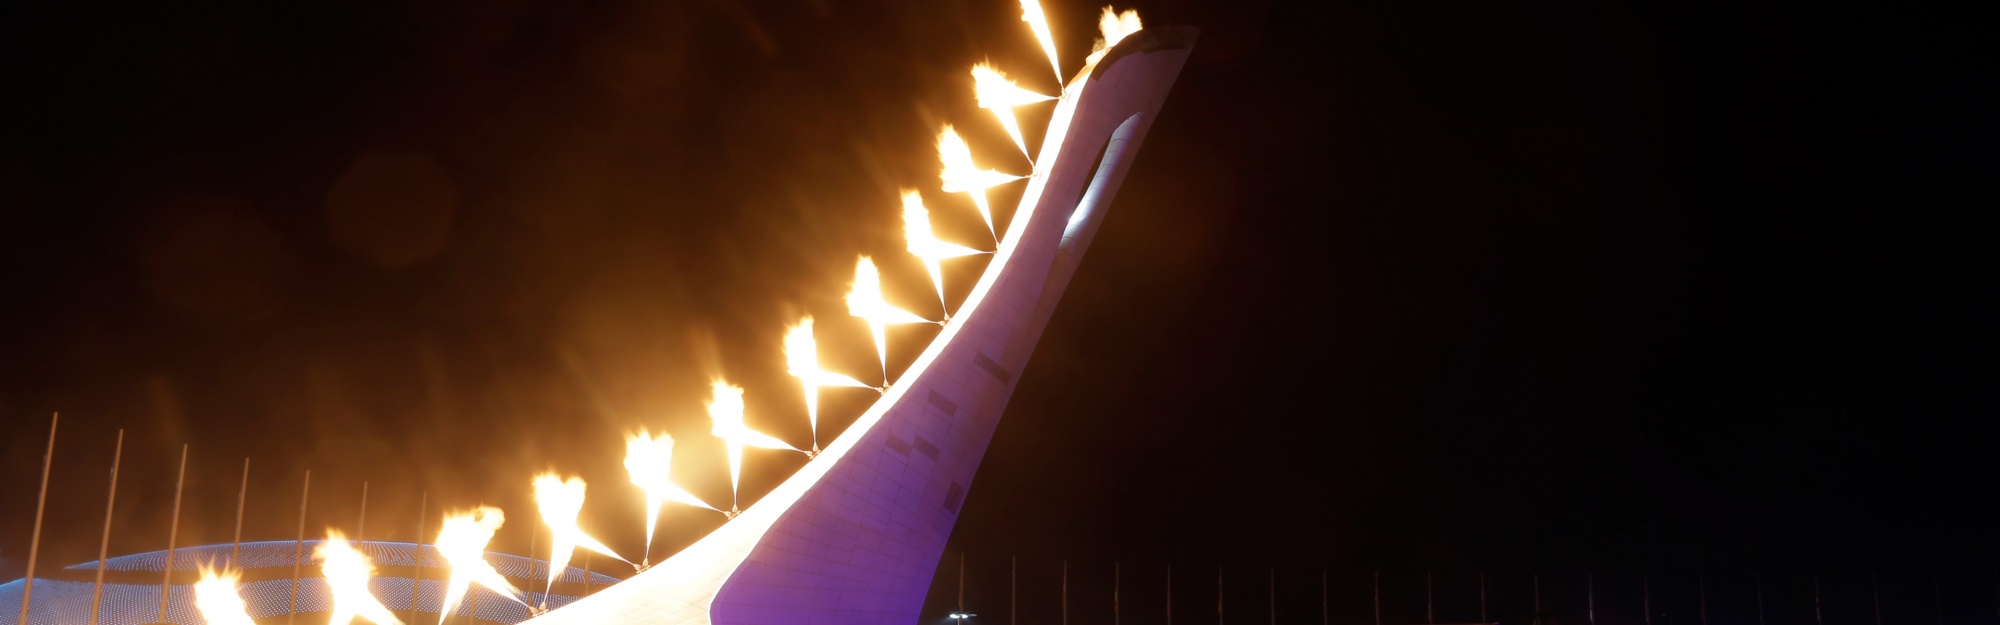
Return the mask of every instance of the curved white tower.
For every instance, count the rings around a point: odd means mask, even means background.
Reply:
[[[816,458],[742,514],[678,554],[628,580],[530,621],[537,625],[592,625],[644,623],[743,625],[914,624],[960,507],[1015,383],[1192,47],[1198,31],[1188,27],[1155,27],[1128,36],[1068,84],[1052,118],[1034,172],[993,260],[952,320],[886,394]]]

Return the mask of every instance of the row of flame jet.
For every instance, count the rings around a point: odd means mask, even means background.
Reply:
[[[644,493],[648,552],[662,507],[670,502],[734,515],[745,447],[798,451],[810,457],[817,454],[818,393],[823,387],[886,390],[820,367],[810,315],[789,329],[784,344],[789,373],[801,381],[814,445],[807,451],[753,429],[745,423],[743,389],[717,379],[706,407],[713,424],[711,434],[725,443],[732,491],[731,511],[724,512],[675,484],[671,477],[674,439],[665,433],[654,436],[643,429],[628,436],[625,464],[631,482]],[[503,511],[490,505],[446,515],[433,546],[448,565],[449,575],[439,620],[454,611],[475,583],[536,611],[544,610],[557,573],[566,569],[575,549],[583,548],[633,564],[579,528],[578,519],[585,501],[586,483],[581,478],[542,473],[532,483],[539,514],[552,535],[548,579],[540,607],[532,604],[485,559],[485,548],[506,519]],[[349,625],[357,617],[378,625],[402,625],[402,621],[369,591],[374,563],[339,531],[331,530],[313,553],[329,588],[333,606],[330,625]],[[997,246],[999,240],[985,190],[1026,177],[975,166],[969,146],[948,123],[939,135],[942,192],[968,194]],[[899,309],[884,300],[879,272],[870,257],[859,258],[852,287],[845,299],[850,314],[864,321],[870,331],[887,386],[886,327],[898,324],[942,323]],[[918,191],[906,188],[901,195],[907,251],[923,262],[942,305],[945,301],[941,261],[988,252],[940,240],[933,234],[928,211]],[[1014,108],[1056,99],[1018,86],[995,68],[982,62],[971,69],[978,106],[991,111],[1024,156],[1029,156]],[[203,568],[194,589],[195,606],[207,625],[254,625],[237,588],[240,571]],[[1105,6],[1099,24],[1102,38],[1084,65],[1093,66],[1111,46],[1142,27],[1136,11],[1117,12]],[[1038,0],[1022,0],[1023,16],[1053,68],[1059,85],[1064,84],[1051,31]],[[650,560],[632,566],[644,570]]]

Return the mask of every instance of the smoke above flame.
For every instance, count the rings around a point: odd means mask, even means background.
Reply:
[[[237,584],[241,575],[241,571],[233,569],[219,571],[202,565],[199,569],[200,577],[193,587],[195,605],[203,621],[209,625],[255,625],[254,620],[248,616],[246,605],[239,592]]]
[[[441,618],[451,614],[474,583],[484,586],[498,594],[523,605],[528,605],[520,596],[520,592],[484,559],[485,548],[505,521],[504,512],[497,507],[481,506],[472,511],[452,513],[445,516],[435,546],[448,565],[449,573],[445,595],[441,607]]]
[[[939,240],[934,233],[929,220],[929,212],[923,203],[920,193],[915,190],[906,189],[901,194],[907,251],[922,260],[933,282],[942,307],[947,306],[942,281],[940,260],[982,253],[981,251]]]
[[[368,557],[349,543],[341,532],[329,530],[327,539],[314,549],[314,557],[321,562],[322,573],[331,593],[333,605],[330,625],[348,625],[357,617],[378,625],[402,625],[401,621],[372,594],[368,586],[374,572],[374,566]]]
[[[964,192],[970,194],[990,233],[998,240],[985,189],[1023,178],[1018,176],[987,169],[981,169],[974,163],[970,148],[950,124],[944,124],[937,141],[942,168],[940,174],[941,190],[948,193]]]
[[[1032,160],[1014,111],[1014,107],[1051,100],[1055,98],[1021,88],[997,69],[982,62],[970,69],[974,80],[975,99],[979,107],[986,109],[993,113],[1018,148]]]

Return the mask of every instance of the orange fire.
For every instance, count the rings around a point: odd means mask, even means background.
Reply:
[[[1105,6],[1102,11],[1099,24],[1100,36],[1086,62],[1086,66],[1094,65],[1113,47],[1126,37],[1142,29],[1143,25],[1136,9],[1129,9],[1121,13],[1117,12],[1110,6]]]
[[[374,566],[368,557],[349,543],[341,532],[329,530],[327,539],[314,550],[314,557],[321,561],[322,573],[331,593],[333,606],[330,625],[348,625],[357,617],[378,625],[402,625],[401,621],[373,595],[368,586],[374,572]]]
[[[874,388],[850,377],[826,371],[819,364],[813,329],[813,317],[805,316],[798,324],[787,331],[784,341],[784,345],[789,374],[799,378],[803,388],[810,427],[813,432],[813,448],[815,454],[819,450],[817,435],[818,390],[822,387],[841,387]]]
[[[934,323],[921,317],[890,305],[884,300],[879,272],[869,256],[861,256],[857,265],[856,276],[846,301],[851,315],[863,319],[869,326],[882,366],[885,387],[888,383],[886,369],[886,326],[891,324]]]
[[[1028,24],[1050,63],[1059,84],[1063,82],[1052,33],[1045,13],[1037,0],[1021,0],[1023,13],[1022,20]]]
[[[972,68],[971,73],[974,79],[975,96],[978,106],[991,111],[1020,150],[1032,160],[1032,156],[1026,147],[1014,107],[1050,100],[1054,98],[1021,88],[998,70],[983,62]]]
[[[627,437],[627,454],[624,463],[632,483],[645,493],[647,514],[646,523],[646,542],[649,553],[661,507],[668,501],[719,511],[677,485],[671,479],[674,439],[664,431],[657,437],[651,436],[644,428]],[[642,559],[642,565],[649,565],[649,557]]]
[[[1023,177],[977,167],[973,160],[970,148],[950,124],[945,124],[941,130],[938,142],[942,170],[940,176],[943,191],[950,193],[964,192],[970,194],[990,233],[997,235],[985,190]]]
[[[711,433],[725,442],[731,478],[733,510],[739,509],[734,501],[739,489],[743,450],[745,446],[804,452],[778,439],[751,429],[745,421],[745,408],[742,389],[721,380],[714,380],[712,384],[712,398],[706,408],[713,423]]]
[[[484,586],[498,594],[525,606],[518,590],[484,559],[485,548],[505,520],[504,512],[497,507],[481,506],[472,511],[455,513],[446,515],[434,546],[447,563],[449,570],[446,592],[441,607],[441,617],[450,615],[474,583]]]
[[[241,575],[241,571],[233,569],[219,571],[202,565],[199,569],[200,577],[193,587],[195,605],[203,621],[209,625],[255,625],[254,620],[248,616],[246,605],[239,592],[237,583]]]
[[[941,260],[982,253],[977,250],[939,240],[934,233],[929,220],[929,212],[923,203],[921,196],[916,190],[904,190],[901,195],[906,239],[906,247],[909,252],[923,261],[932,279],[942,307],[947,306],[941,274]]]

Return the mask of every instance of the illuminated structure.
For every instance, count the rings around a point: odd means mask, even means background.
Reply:
[[[1095,53],[1059,98],[1021,199],[982,276],[936,337],[872,407],[792,476],[711,534],[643,572],[593,594],[577,570],[567,568],[546,604],[553,610],[531,619],[526,607],[481,590],[459,609],[488,622],[581,625],[641,623],[756,625],[914,623],[970,484],[1017,380],[1189,53],[1197,32],[1190,27],[1165,27],[1126,33],[1108,49]],[[417,551],[407,544],[367,543],[363,548],[381,569],[370,588],[390,610],[437,613],[448,573],[430,572],[412,592],[410,573],[443,564],[427,546],[422,566],[411,566]],[[245,543],[242,592],[252,618],[265,619],[291,611],[294,542]],[[61,576],[36,581],[31,623],[78,623],[77,608],[88,614],[91,584]],[[152,622],[160,586],[135,576],[106,585],[107,625]],[[487,560],[530,592],[529,603],[542,603],[529,559],[488,554]],[[176,549],[175,570],[228,561],[228,546]],[[329,610],[324,580],[307,576],[298,587],[297,612]],[[171,622],[195,623],[186,582],[175,583],[168,609]],[[160,572],[162,553],[114,558],[113,570]],[[20,606],[19,581],[0,587],[0,614]],[[68,570],[94,570],[94,561]]]
[[[360,545],[378,569],[370,586],[373,595],[407,622],[413,588],[423,623],[434,623],[448,574],[435,548],[426,544],[420,553],[411,543],[369,541]],[[301,545],[291,540],[242,543],[239,559],[244,575],[238,587],[250,616],[265,622],[281,622],[292,611],[293,563]],[[165,551],[108,558],[99,622],[103,625],[134,625],[157,622]],[[30,623],[88,624],[96,560],[39,576],[35,583]],[[200,566],[227,564],[231,559],[232,544],[176,548],[174,561],[175,577],[167,607],[169,623],[201,624],[189,590]],[[323,623],[331,606],[330,591],[309,558],[321,541],[308,539],[303,546],[309,572],[298,580],[297,613],[318,615],[302,622]],[[454,620],[468,615],[485,622],[514,623],[530,617],[526,607],[481,589],[454,611]],[[548,562],[489,552],[486,559],[520,587],[533,589],[532,599],[541,601]],[[556,579],[549,606],[566,605],[592,589],[618,583],[618,578],[592,573],[586,588],[584,571],[572,566]],[[0,586],[0,611],[11,616],[19,611],[23,581],[17,580]]]
[[[1017,380],[1187,56],[1197,32],[1184,26],[1142,30],[1121,40],[1068,85],[1058,104],[1021,202],[989,266],[949,324],[876,404],[802,469],[733,520],[676,555],[619,584],[530,621],[538,625],[593,625],[635,623],[786,625],[833,623],[914,623],[971,481]]]

